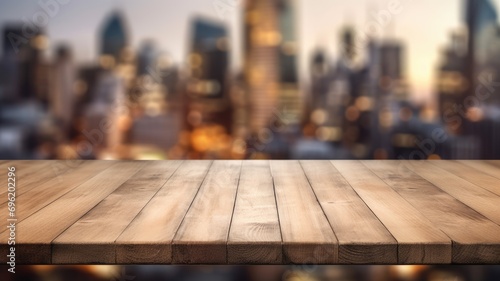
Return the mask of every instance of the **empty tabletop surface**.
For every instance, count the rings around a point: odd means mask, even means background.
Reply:
[[[475,161],[321,160],[214,160],[136,161],[51,161],[1,161],[0,181],[8,182],[8,167],[16,167],[15,213],[9,213],[9,196],[7,187],[0,191],[0,218],[7,225],[13,223],[15,227],[15,248],[16,262],[22,264],[329,264],[500,264],[500,161],[479,160]],[[4,227],[0,233],[2,253],[9,253],[8,237],[12,235],[12,230]],[[7,262],[7,255],[0,255],[1,262]]]

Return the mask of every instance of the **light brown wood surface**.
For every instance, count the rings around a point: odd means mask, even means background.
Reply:
[[[230,161],[217,161],[213,163],[200,188],[190,208],[186,214],[174,238],[172,246],[172,262],[178,264],[222,264],[227,263],[227,252],[226,247],[235,201],[239,180],[242,162],[240,161]]]
[[[302,165],[321,206],[323,209],[339,241],[339,260],[348,263],[374,263],[397,264],[397,243],[395,239],[348,183],[336,168],[329,161],[301,161]]]
[[[435,264],[439,263],[480,264],[500,264],[500,161],[214,161],[7,161],[0,163],[0,167],[16,166],[18,176],[16,210],[17,264],[66,264],[70,263],[139,264]],[[4,189],[0,194],[0,219],[7,221],[7,194]],[[7,252],[8,230],[4,227],[0,233],[0,251]],[[7,174],[5,169],[0,178],[6,180]],[[6,255],[1,255],[0,262],[6,262]]]
[[[403,198],[393,189],[367,168],[360,161],[332,161],[334,165],[346,179],[363,200],[392,234],[398,242],[398,263],[403,264],[426,263],[451,263],[451,242],[449,238],[416,209]]]
[[[134,177],[129,179],[109,195],[91,210],[69,227],[53,241],[52,252],[52,260],[55,263],[66,264],[72,263],[76,264],[95,263],[116,263],[115,251],[113,250],[115,241],[128,225],[131,220],[135,217],[154,195],[167,181],[180,165],[180,161],[171,161],[165,163],[159,162],[155,162],[148,166],[148,169],[144,169]],[[109,255],[94,255],[103,247],[110,247]]]
[[[283,247],[284,261],[288,263],[309,263],[313,264],[334,263],[338,263],[338,241],[320,205],[318,204],[317,199],[298,161],[271,161],[270,164],[272,173],[274,180],[277,205],[282,235]]]
[[[116,253],[117,263],[121,264],[136,263],[172,263],[172,242],[177,231],[186,213],[189,209],[212,163],[211,161],[185,161],[167,182],[133,220],[116,241]]]
[[[363,163],[394,189],[433,223],[453,240],[452,257],[452,263],[485,263],[489,262],[500,263],[500,226],[496,224],[421,177],[411,171],[406,167],[398,167],[399,161],[364,161]],[[464,231],[464,226],[467,226],[467,231]]]
[[[233,264],[282,264],[282,255],[281,234],[272,177],[268,161],[245,161],[243,163],[240,177],[237,197],[227,246],[228,258],[228,263]]]

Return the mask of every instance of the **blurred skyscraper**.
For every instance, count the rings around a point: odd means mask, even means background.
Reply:
[[[466,74],[470,84],[468,96],[477,95],[477,86],[485,84],[485,78],[491,81],[500,81],[500,26],[498,22],[498,14],[495,6],[488,0],[467,0],[466,11],[466,21],[468,33],[468,46],[466,60]],[[489,104],[495,104],[500,107],[500,90],[496,88],[491,90],[487,100]]]
[[[440,65],[438,69],[437,85],[439,104],[439,111],[443,122],[448,132],[454,135],[459,135],[463,133],[463,125],[457,114],[457,106],[463,104],[464,99],[471,90],[471,86],[467,76],[466,56],[467,48],[466,50],[467,39],[463,33],[455,32],[452,36],[450,44],[445,49],[443,53]]]
[[[122,53],[125,47],[129,45],[129,40],[128,35],[123,17],[121,13],[116,10],[107,20],[103,27],[101,31],[100,38],[100,49],[101,59],[105,59],[109,60],[113,59],[112,64],[118,63],[122,57]]]
[[[247,89],[247,95],[249,102],[249,126],[251,135],[258,135],[271,126],[271,119],[277,111],[279,98],[280,86],[280,54],[279,49],[282,42],[282,35],[280,31],[280,0],[247,0],[245,3],[243,19],[244,21],[244,75]]]
[[[44,30],[38,29],[34,35],[27,38],[28,42],[20,48],[21,62],[20,93],[21,99],[30,99],[35,100],[43,104],[44,107],[48,105],[49,95],[48,96],[49,88],[49,81],[50,65],[45,56],[49,41],[49,40]]]
[[[75,111],[74,108],[76,100],[75,88],[76,78],[76,72],[72,57],[71,50],[66,46],[60,46],[57,51],[56,58],[53,67],[51,88],[52,87],[50,99],[52,114],[66,134],[71,127],[73,120]]]
[[[460,105],[464,116],[464,133],[475,141],[476,146],[468,149],[478,151],[468,158],[483,158],[490,159],[500,157],[500,149],[497,142],[500,138],[500,91],[499,87],[500,75],[500,26],[498,22],[498,14],[495,6],[488,0],[468,0],[466,7],[466,20],[468,31],[468,47],[466,59],[466,73],[469,83],[467,94]]]
[[[153,41],[149,40],[143,43],[139,49],[138,53],[137,62],[137,76],[147,75],[151,75],[152,72],[156,70],[156,64],[159,56],[159,52]]]
[[[491,46],[487,43],[491,43],[495,38],[490,37],[496,33],[498,25],[498,15],[496,10],[490,0],[466,0],[466,11],[465,9],[466,23],[469,31],[468,56],[469,67],[473,67],[475,65],[481,65],[486,63],[491,53]]]
[[[221,153],[225,153],[229,149],[232,130],[233,115],[232,105],[229,93],[229,40],[226,26],[214,21],[202,18],[195,18],[192,22],[190,47],[188,61],[189,62],[187,88],[187,94],[185,98],[185,122],[190,141],[190,150],[198,157],[206,157],[203,155],[210,155],[217,158],[222,157]]]
[[[373,117],[372,113],[374,97],[375,92],[369,90],[369,69],[370,65],[361,62],[358,54],[356,53],[355,46],[358,42],[355,42],[356,34],[354,29],[350,27],[346,27],[341,34],[341,57],[338,62],[334,73],[337,86],[334,93],[337,96],[338,104],[344,107],[339,113],[341,114],[343,131],[343,143],[355,158],[362,158],[369,157],[372,151],[373,129],[371,121]],[[380,67],[380,65],[375,66]]]
[[[227,28],[221,24],[213,22],[209,20],[198,18],[193,21],[192,26],[191,49],[189,59],[190,73],[189,92],[191,96],[198,98],[222,98],[226,91],[226,79],[228,72],[228,65],[229,61],[228,52],[229,45],[228,39]]]
[[[25,46],[18,46],[15,42],[22,42],[18,40],[22,38],[22,24],[9,24],[4,27],[2,37],[3,35],[3,43],[2,47],[3,55],[0,61],[0,100],[4,102],[7,101],[19,100],[20,82],[20,65],[21,59],[20,48]]]
[[[281,120],[289,130],[291,125],[297,127],[302,121],[304,107],[304,97],[300,92],[299,88],[298,69],[298,48],[296,30],[297,21],[296,18],[296,0],[281,0],[279,3],[279,28],[281,36],[281,41],[279,47],[279,65],[280,71],[279,82],[280,86],[278,106],[278,110]]]

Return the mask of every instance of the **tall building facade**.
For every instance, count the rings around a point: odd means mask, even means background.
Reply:
[[[262,0],[250,1],[245,2],[244,19],[245,42],[244,51],[244,76],[246,84],[250,116],[250,132],[255,135],[272,126],[276,118],[286,128],[290,125],[298,125],[301,121],[304,109],[303,98],[300,93],[299,86],[297,64],[297,57],[298,49],[296,31],[296,4],[294,0],[274,0],[268,1]]]
[[[114,60],[108,63],[114,64],[120,61],[124,48],[129,44],[129,40],[124,20],[122,14],[119,12],[114,12],[107,20],[104,25],[101,31],[100,38],[100,49],[101,59]]]
[[[448,132],[453,135],[459,135],[464,133],[461,120],[456,119],[458,115],[457,109],[459,105],[462,104],[469,91],[471,86],[467,76],[466,57],[465,50],[462,46],[466,43],[466,38],[462,35],[457,33],[452,35],[452,42],[445,49],[443,53],[440,65],[438,69],[437,85],[439,106],[438,107],[441,119]]]
[[[500,38],[497,9],[490,0],[467,0],[465,13],[466,17],[465,21],[467,26],[468,36],[466,63],[466,76],[470,84],[469,88],[464,99],[469,96],[478,95],[475,92],[478,85],[484,83],[485,77],[493,78],[493,82],[500,80],[500,72],[497,70],[500,69]],[[500,91],[496,90],[490,93],[488,100],[490,103],[495,102],[500,106]]]
[[[466,59],[466,75],[469,85],[463,100],[459,105],[464,113],[464,120],[463,131],[467,136],[475,138],[479,143],[476,149],[479,153],[470,158],[475,158],[479,157],[486,159],[493,157],[498,157],[498,145],[493,145],[491,141],[499,134],[497,125],[500,121],[497,113],[500,107],[500,90],[497,83],[500,79],[500,37],[498,19],[498,14],[495,6],[491,0],[468,0],[466,7],[466,21],[468,32],[468,47]],[[476,104],[478,100],[480,104]]]
[[[297,125],[301,122],[304,108],[303,99],[299,90],[297,58],[298,46],[296,32],[296,4],[295,0],[283,0],[279,2],[279,28],[281,35],[281,40],[279,48],[279,81],[280,87],[279,92],[278,111],[284,125],[289,126]]]
[[[3,45],[2,47],[3,55],[0,61],[0,101],[10,101],[18,99],[20,87],[19,79],[21,74],[20,71],[21,56],[20,54],[21,48],[26,48],[25,43],[22,42],[22,24],[11,24],[4,27],[2,37],[3,35]]]
[[[67,133],[70,128],[74,115],[74,108],[76,100],[75,101],[76,96],[74,91],[76,79],[76,70],[73,61],[71,51],[68,46],[60,46],[57,51],[56,59],[52,67],[53,74],[51,78],[51,93],[50,97],[51,111],[61,127]]]
[[[232,105],[229,93],[228,77],[229,71],[229,53],[228,34],[226,26],[218,22],[203,18],[195,18],[191,25],[190,48],[188,60],[188,74],[185,99],[184,120],[184,128],[189,138],[189,150],[193,158],[205,157],[209,155],[214,158],[222,158],[223,153],[228,149],[233,127]]]
[[[466,0],[466,8],[465,12],[466,22],[469,34],[468,50],[469,62],[471,64],[483,64],[487,62],[489,54],[489,47],[487,44],[488,41],[495,39],[490,37],[495,32],[495,28],[498,26],[498,15],[496,10],[490,0]]]

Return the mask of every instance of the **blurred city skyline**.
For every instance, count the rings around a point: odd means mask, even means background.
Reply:
[[[361,0],[346,2],[319,0],[221,0],[180,2],[164,1],[135,2],[129,1],[84,2],[73,0],[42,0],[37,2],[23,1],[3,6],[0,21],[2,32],[2,52],[0,59],[0,157],[15,158],[159,159],[495,159],[500,157],[500,28],[496,0],[449,0],[436,3],[429,0]]]
[[[298,10],[297,34],[299,47],[298,68],[303,87],[308,87],[311,57],[315,50],[322,47],[333,62],[340,57],[340,32],[346,25],[356,28],[358,38],[365,39],[370,32],[370,24],[379,21],[377,32],[374,36],[381,39],[396,39],[405,45],[405,71],[410,89],[410,98],[418,102],[434,103],[433,97],[436,81],[436,69],[440,60],[441,50],[445,48],[448,42],[449,34],[458,29],[464,28],[463,0],[443,0],[439,1],[425,0],[418,1],[408,0],[360,0],[352,1],[330,0],[297,0]],[[231,43],[231,67],[235,72],[242,68],[242,34],[241,21],[243,0],[191,0],[182,2],[149,0],[141,1],[126,0],[82,1],[70,0],[67,5],[60,6],[60,10],[52,17],[45,31],[50,38],[49,53],[53,53],[58,43],[71,46],[76,62],[81,63],[94,63],[99,54],[98,41],[98,32],[111,12],[118,11],[122,12],[129,32],[131,47],[137,50],[145,40],[153,40],[159,49],[169,55],[176,65],[185,65],[188,56],[189,34],[190,23],[193,17],[199,16],[221,22],[227,26]],[[4,2],[0,11],[0,25],[32,18],[33,14],[42,9],[38,1],[21,0]],[[398,3],[400,12],[384,17],[381,13],[387,14],[388,8],[394,2]],[[491,0],[496,7],[500,7],[500,0]]]

